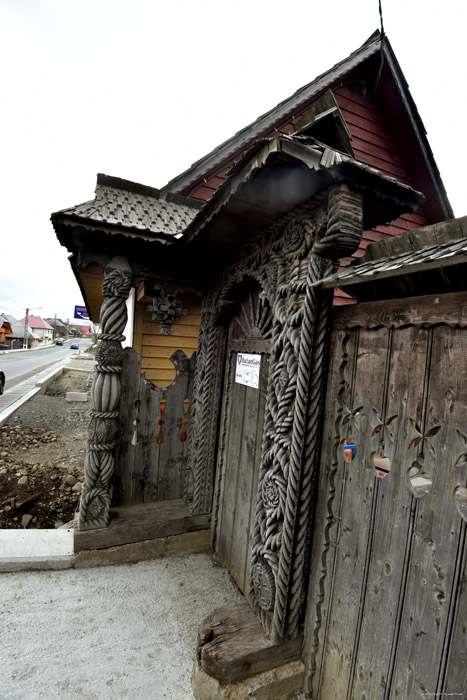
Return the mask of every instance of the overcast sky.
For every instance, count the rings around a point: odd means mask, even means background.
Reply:
[[[2,208],[0,310],[21,318],[27,306],[37,315],[72,318],[74,305],[83,303],[67,259],[67,251],[59,245],[49,220],[52,212],[92,199],[98,171],[159,188],[227,138],[360,46],[379,26],[378,0],[353,0],[277,2],[273,0],[203,0],[197,3],[183,0],[0,0],[1,120],[2,131],[1,190]],[[461,0],[383,0],[384,26],[416,102],[456,216],[467,214],[465,187],[467,92],[466,84],[465,5]]]

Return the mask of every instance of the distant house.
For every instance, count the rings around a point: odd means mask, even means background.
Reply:
[[[52,327],[54,331],[54,337],[66,337],[68,334],[68,326],[65,322],[58,318],[54,317],[55,318],[49,318],[45,319],[47,323],[49,323]]]
[[[45,320],[38,316],[31,316],[31,314],[28,318],[28,326],[39,339],[46,338],[52,340],[54,331],[53,327]],[[24,317],[20,322],[24,325],[26,319]]]
[[[70,332],[71,332],[78,337],[88,337],[90,333],[90,326],[88,325],[70,325]]]
[[[6,335],[12,333],[11,325],[6,316],[0,314],[0,346],[5,344]]]
[[[7,333],[5,339],[5,344],[12,349],[19,349],[23,347],[25,335],[24,323],[18,320],[11,315],[3,314],[3,317],[6,318],[10,325],[11,333]],[[28,347],[33,347],[37,345],[41,336],[35,333],[28,327],[26,337]]]

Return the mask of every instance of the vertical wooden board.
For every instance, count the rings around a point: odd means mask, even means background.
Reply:
[[[221,410],[221,414],[219,432],[219,441],[216,465],[213,509],[213,526],[214,530],[212,540],[212,546],[215,551],[218,551],[219,543],[219,538],[223,537],[222,528],[222,506],[225,488],[226,448],[230,427],[231,414],[230,411],[231,387],[232,375],[235,369],[235,363],[232,362],[232,358],[228,350],[226,354],[223,388],[224,387]]]
[[[158,491],[159,487],[159,474],[161,466],[161,446],[157,441],[160,425],[159,427],[161,401],[163,398],[163,392],[153,386],[146,385],[146,391],[149,397],[147,403],[147,441],[145,447],[145,454],[143,466],[142,490],[142,502],[155,502],[160,500]]]
[[[117,447],[115,451],[115,465],[113,481],[113,490],[112,505],[124,505],[130,503],[131,485],[135,452],[134,447],[131,443],[135,427],[133,423],[137,414],[138,389],[140,373],[140,357],[133,349],[125,348],[123,357],[121,379],[121,391],[119,403],[119,410],[117,440]]]
[[[133,346],[136,352],[142,357],[143,337],[144,308],[144,304],[140,303],[136,303],[135,306],[134,327],[134,331]]]
[[[387,424],[397,415],[393,423],[372,437],[368,433],[366,439],[373,442],[372,449],[379,449],[378,442],[385,441],[384,454],[391,459],[390,472],[383,478],[374,477],[378,483],[368,579],[362,609],[362,620],[355,660],[355,669],[351,697],[382,698],[390,676],[393,643],[398,629],[398,614],[402,606],[407,557],[409,552],[412,535],[412,496],[408,488],[407,464],[407,448],[411,440],[411,418],[421,424],[423,405],[423,389],[426,367],[429,332],[425,329],[410,327],[394,331],[388,380],[386,408],[382,417]]]
[[[250,387],[245,387],[245,399],[242,432],[239,448],[239,456],[235,510],[232,539],[231,562],[231,573],[235,580],[239,582],[239,586],[246,596],[249,586],[249,570],[251,527],[251,518],[255,508],[259,471],[259,456],[256,447],[261,446],[262,424],[258,425],[260,414],[264,415],[264,406],[265,386],[267,379],[267,360],[263,355],[261,360],[260,377],[260,385],[257,389]]]
[[[238,570],[232,571],[232,556],[233,549],[237,544],[235,540],[239,534],[234,532],[235,512],[238,506],[238,497],[237,493],[241,445],[242,445],[246,395],[247,387],[235,382],[233,375],[231,390],[231,398],[229,402],[229,411],[230,417],[228,421],[229,428],[225,448],[224,483],[219,516],[220,524],[220,535],[218,541],[218,553],[239,587],[243,584],[238,578]],[[236,364],[236,353],[231,353],[230,361]]]
[[[251,546],[254,533],[256,502],[257,502],[258,484],[261,459],[261,452],[266,402],[267,389],[269,370],[269,356],[263,353],[261,357],[261,367],[259,387],[259,405],[257,414],[253,469],[251,471],[251,481],[249,493],[250,503],[247,534],[247,542],[244,583],[243,590],[248,592],[249,588],[251,561]]]
[[[159,459],[158,490],[158,500],[169,500],[181,498],[183,494],[182,476],[186,460],[186,443],[181,443],[182,423],[184,415],[184,400],[187,394],[188,376],[188,367],[184,365],[177,374],[174,383],[169,386],[165,392],[166,398],[165,411],[164,409],[163,440],[159,447],[160,454]]]
[[[340,536],[335,569],[333,590],[321,688],[321,697],[343,697],[351,681],[353,650],[360,622],[362,601],[365,592],[375,492],[375,481],[374,470],[371,465],[371,446],[365,438],[374,428],[374,410],[382,410],[388,351],[389,335],[387,328],[374,331],[360,331],[352,405],[346,408],[353,416],[359,407],[363,407],[360,415],[350,420],[350,424],[354,421],[356,426],[352,431],[352,439],[356,438],[357,452],[355,459],[346,465],[346,485],[341,520]]]
[[[322,436],[320,467],[316,508],[313,531],[309,586],[305,627],[304,651],[303,658],[305,665],[305,689],[315,697],[319,697],[320,678],[325,656],[326,643],[329,624],[329,613],[332,591],[333,576],[336,560],[340,523],[341,500],[345,491],[345,476],[347,472],[341,452],[341,428],[343,404],[348,405],[352,404],[352,376],[358,349],[358,330],[350,331],[334,331],[331,336],[330,355]]]
[[[467,698],[467,588],[465,584],[467,580],[466,524],[462,526],[464,531],[461,535],[459,551],[459,558],[463,558],[458,579],[460,584],[454,592],[454,621],[452,634],[449,640],[449,652],[445,677],[445,681],[441,689],[444,696],[456,697]]]
[[[453,502],[455,462],[466,450],[459,438],[459,430],[465,434],[465,420],[467,400],[467,335],[464,330],[439,325],[434,330],[427,410],[424,425],[420,427],[424,435],[425,471],[433,477],[432,490],[417,502],[410,566],[391,693],[390,698],[424,698],[439,693],[438,681],[444,645],[448,644],[454,608],[451,604],[451,596],[461,581],[455,579],[458,570],[459,541],[464,524]]]
[[[158,454],[155,450],[155,442],[157,434],[155,428],[161,393],[161,389],[154,389],[141,375],[139,385],[139,398],[140,402],[138,443],[135,447],[134,469],[132,477],[132,494],[131,503],[142,503],[146,485],[151,478],[155,471],[157,477],[157,464],[151,464],[151,459],[158,459]],[[153,499],[157,500],[157,493]]]

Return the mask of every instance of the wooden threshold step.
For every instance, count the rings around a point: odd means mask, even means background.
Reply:
[[[199,515],[192,515],[182,499],[124,506],[112,507],[110,511],[111,519],[108,528],[102,528],[82,530],[74,529],[74,552],[87,550],[99,549],[178,535],[210,528],[211,514]]]
[[[215,610],[204,620],[198,631],[198,661],[202,670],[224,684],[235,682],[300,659],[302,650],[303,635],[282,644],[276,644],[269,640],[261,624],[246,601],[234,606],[222,607]]]

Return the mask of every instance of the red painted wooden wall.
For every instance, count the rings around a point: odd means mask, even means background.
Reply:
[[[416,189],[416,185],[411,181],[396,149],[382,115],[373,101],[368,95],[364,96],[357,85],[340,86],[332,91],[352,136],[352,144],[356,159],[378,169],[384,174],[394,178]],[[432,223],[425,217],[422,204],[414,214],[405,214],[387,226],[381,226],[364,232],[360,247],[353,256],[342,260],[342,266],[349,264],[351,260],[364,254],[366,247],[372,242]],[[198,182],[185,189],[182,194],[207,202],[227,177],[228,171],[246,148],[245,143],[240,150],[234,154],[215,171],[209,174],[202,183]],[[279,134],[292,134],[295,130],[295,126],[316,98],[305,104],[297,114],[290,116],[273,128],[264,133],[261,137],[272,137]],[[337,290],[335,304],[348,303],[349,297]]]

